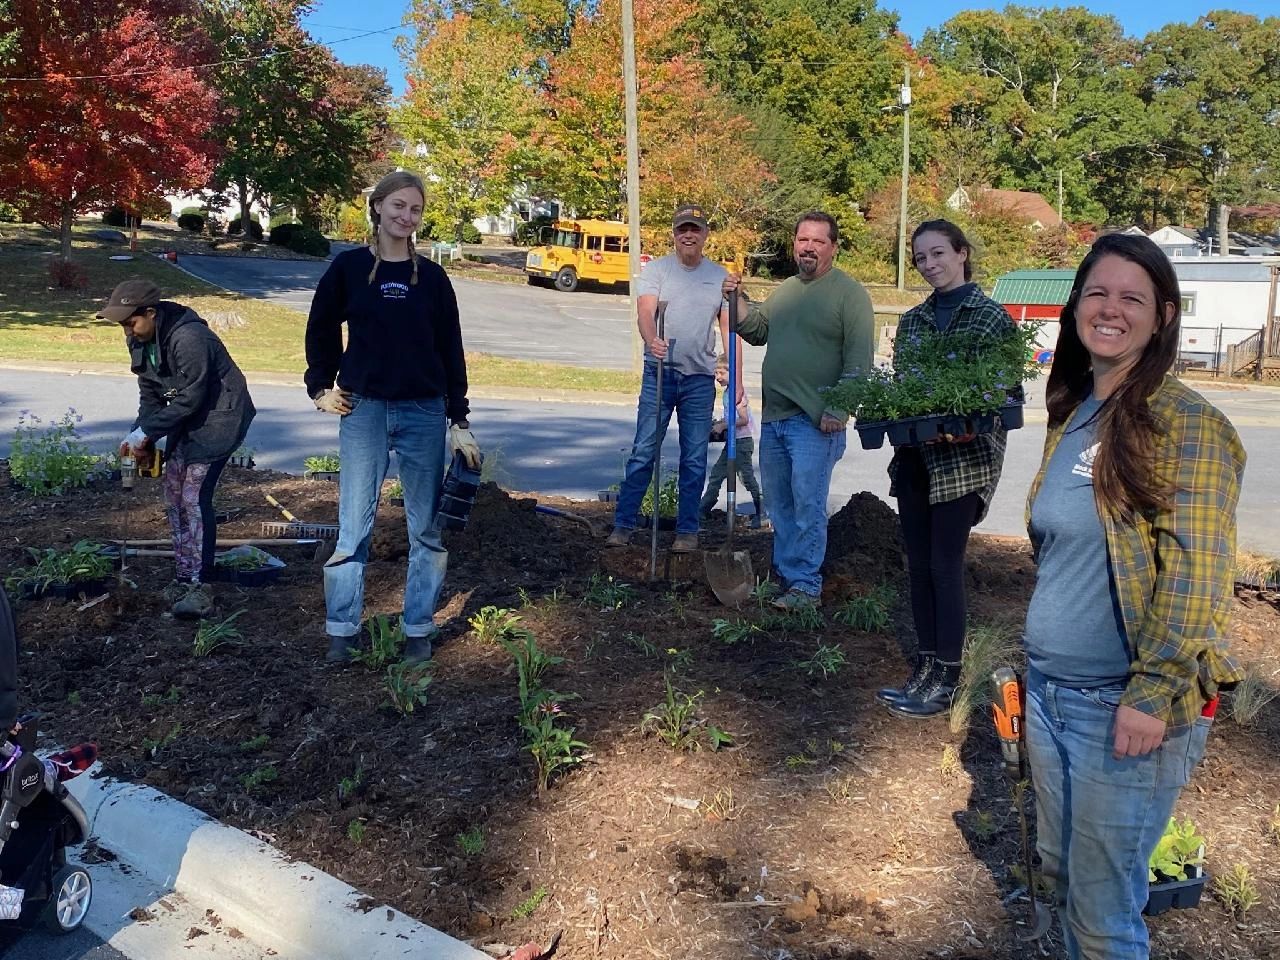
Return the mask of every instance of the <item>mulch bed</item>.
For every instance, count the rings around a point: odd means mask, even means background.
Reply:
[[[465,531],[453,537],[430,703],[407,719],[388,710],[381,676],[363,667],[325,668],[320,564],[310,548],[279,547],[289,565],[280,581],[260,589],[216,586],[219,618],[237,611],[244,644],[193,658],[194,624],[170,619],[160,591],[172,575],[168,559],[137,558],[101,603],[22,601],[20,605],[22,706],[41,711],[51,740],[98,737],[108,773],[157,787],[322,868],[424,921],[478,945],[545,940],[564,930],[558,958],[832,959],[1020,956],[1010,921],[1026,911],[1016,899],[1017,823],[986,713],[955,736],[944,722],[895,719],[872,699],[876,687],[903,679],[910,632],[896,520],[889,506],[864,492],[832,518],[824,626],[808,630],[769,629],[733,646],[712,637],[716,618],[762,620],[762,610],[725,611],[684,562],[687,582],[644,584],[645,546],[603,555],[585,526],[533,512],[534,498],[486,485]],[[1268,707],[1249,728],[1220,719],[1206,762],[1178,807],[1208,836],[1211,875],[1245,863],[1264,900],[1237,923],[1215,899],[1152,920],[1154,957],[1258,959],[1280,955],[1280,906],[1270,861],[1280,850],[1268,832],[1280,794],[1280,712]],[[591,755],[540,795],[516,723],[516,678],[502,649],[478,640],[465,621],[486,604],[516,609],[543,649],[565,659],[548,673],[547,685],[578,697],[564,703]],[[0,568],[9,573],[25,562],[25,546],[61,546],[88,537],[162,537],[167,534],[157,483],[142,481],[129,502],[113,487],[39,500],[12,488],[0,468]],[[257,536],[259,521],[280,519],[264,492],[312,523],[335,521],[337,486],[268,472],[228,469],[218,491],[225,537]],[[976,536],[970,551],[971,616],[1015,621],[1024,614],[1035,574],[1025,540]],[[697,715],[734,735],[728,748],[675,753],[639,729],[644,712],[663,699],[664,676],[698,700]],[[399,612],[407,548],[401,508],[382,506],[367,578],[368,613]],[[1264,660],[1280,629],[1280,610],[1256,591],[1240,591],[1236,609],[1236,644],[1248,659]],[[880,634],[855,631],[830,616],[843,599],[887,581],[898,589],[893,626]],[[627,569],[636,592],[618,610],[583,597]],[[796,669],[821,643],[839,647],[848,661],[830,678]],[[767,570],[770,534],[742,530],[757,573]],[[539,497],[540,501],[604,522],[609,506]],[[484,851],[465,853],[457,837],[479,827]]]

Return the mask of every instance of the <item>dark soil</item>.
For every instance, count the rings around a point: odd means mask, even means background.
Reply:
[[[1022,956],[1010,923],[1027,909],[1016,897],[1017,823],[984,707],[960,735],[941,721],[899,721],[874,702],[874,689],[903,678],[911,630],[901,599],[885,632],[859,633],[832,617],[844,600],[886,581],[905,592],[894,512],[870,494],[857,495],[832,519],[823,626],[812,629],[767,628],[734,645],[712,637],[715,619],[763,621],[756,603],[737,613],[719,606],[699,578],[701,560],[663,557],[663,569],[689,579],[645,586],[646,545],[603,554],[587,526],[533,512],[534,499],[485,486],[465,532],[452,538],[434,681],[427,707],[403,719],[387,707],[382,675],[363,667],[326,668],[320,564],[311,547],[273,550],[290,564],[278,582],[258,589],[215,586],[220,618],[236,611],[245,642],[198,659],[191,653],[196,624],[170,619],[161,591],[173,574],[166,558],[137,558],[96,605],[47,599],[20,601],[22,703],[45,714],[45,734],[61,742],[97,737],[108,773],[154,785],[464,940],[518,944],[564,931],[558,958],[818,959]],[[1280,713],[1272,705],[1250,727],[1220,720],[1206,761],[1178,808],[1206,833],[1212,875],[1244,863],[1255,877],[1263,902],[1238,921],[1211,895],[1194,911],[1174,911],[1151,921],[1155,958],[1267,958],[1280,956],[1280,890],[1269,862],[1279,853]],[[501,647],[478,640],[466,620],[486,604],[516,609],[543,649],[564,658],[547,676],[548,685],[578,698],[564,702],[590,755],[540,795],[516,722],[516,678]],[[129,502],[114,487],[41,500],[13,490],[0,470],[0,569],[10,573],[25,562],[25,547],[59,546],[88,537],[167,537],[158,484],[142,481]],[[335,522],[337,486],[277,474],[228,469],[219,491],[224,537],[257,536],[260,521],[281,519],[262,496],[270,492],[305,521]],[[969,556],[971,617],[1016,622],[1024,613],[1035,575],[1025,540],[975,536]],[[664,698],[664,676],[698,700],[697,715],[734,735],[728,748],[676,753],[639,729],[643,713]],[[381,507],[365,595],[369,615],[400,611],[406,551],[402,508]],[[1269,663],[1280,620],[1273,595],[1241,590],[1236,607],[1236,644],[1245,659]],[[847,661],[830,677],[797,668],[821,643],[839,648]],[[741,530],[757,573],[767,570],[769,533]],[[604,522],[608,506],[539,497],[540,501]],[[598,592],[625,579],[634,595],[615,610]],[[479,827],[484,850],[466,853],[457,838]]]

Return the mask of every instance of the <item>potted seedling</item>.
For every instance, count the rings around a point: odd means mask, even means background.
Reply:
[[[665,475],[658,489],[658,522],[660,530],[675,530],[679,496],[677,473],[672,472]],[[654,510],[653,505],[653,488],[651,483],[647,488],[642,500],[638,522],[639,528],[648,528],[652,526]]]
[[[394,506],[404,506],[404,495],[403,486],[401,480],[397,478],[389,481],[385,489],[385,494],[387,502]]]
[[[106,586],[113,567],[113,559],[101,544],[90,540],[80,540],[67,551],[27,548],[33,563],[6,579],[6,585],[11,591],[33,598],[52,596],[64,599],[101,592]]]
[[[950,334],[927,333],[896,341],[894,369],[876,368],[862,375],[845,379],[824,393],[828,407],[852,414],[864,449],[881,448],[886,435],[893,446],[918,445],[937,440],[944,435],[967,436],[992,432],[998,423],[1008,430],[1023,426],[1023,382],[1038,376],[1038,367],[1030,361],[1039,324],[1023,322],[1002,336],[967,333]]]
[[[339,482],[340,461],[337,454],[327,454],[308,457],[304,460],[305,478],[309,480],[323,480],[333,482]]]
[[[237,546],[215,557],[215,565],[222,580],[244,586],[254,587],[266,585],[278,579],[285,566],[284,562],[255,546]]]
[[[253,469],[255,465],[253,456],[254,452],[253,448],[245,446],[240,446],[228,459],[228,465],[248,469]]]
[[[1205,841],[1189,818],[1179,824],[1176,818],[1170,820],[1149,861],[1149,897],[1143,913],[1154,916],[1170,909],[1194,908],[1199,902],[1208,877],[1203,868]]]

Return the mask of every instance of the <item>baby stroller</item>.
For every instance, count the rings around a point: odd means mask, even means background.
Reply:
[[[41,761],[34,753],[37,727],[34,717],[14,719],[16,712],[16,633],[7,595],[0,589],[0,928],[29,928],[42,919],[56,932],[69,932],[81,926],[92,900],[92,880],[84,868],[66,864],[65,847],[83,842],[89,834],[84,809],[63,784],[91,766],[97,756],[97,745],[85,744]]]

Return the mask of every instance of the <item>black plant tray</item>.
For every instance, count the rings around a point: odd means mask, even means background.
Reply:
[[[305,471],[304,478],[308,480],[339,482],[339,477],[340,471]]]
[[[227,465],[233,467],[248,469],[255,469],[255,462],[252,456],[233,456],[228,459]]]
[[[671,531],[676,529],[677,519],[673,517],[660,517],[658,527],[659,531]],[[637,529],[651,529],[652,526],[651,517],[640,515],[637,519]]]
[[[223,582],[232,583],[240,586],[251,587],[265,586],[278,580],[284,568],[268,566],[250,570],[241,570],[223,567],[218,568],[218,579]]]
[[[1172,909],[1185,909],[1194,908],[1198,905],[1208,878],[1207,874],[1202,869],[1198,876],[1189,877],[1185,880],[1163,880],[1149,885],[1149,898],[1142,912],[1149,916],[1154,916]]]
[[[23,594],[30,599],[49,597],[65,600],[71,600],[83,596],[96,596],[104,592],[107,588],[109,581],[104,578],[65,584],[52,584],[42,587],[29,583],[23,585]]]
[[[939,439],[945,434],[960,436],[971,434],[978,435],[992,432],[998,422],[1007,430],[1023,427],[1023,408],[1021,403],[1006,405],[995,413],[966,416],[952,414],[920,416],[891,421],[880,421],[855,424],[863,449],[877,449],[882,447],[886,436],[892,446],[917,446]]]

